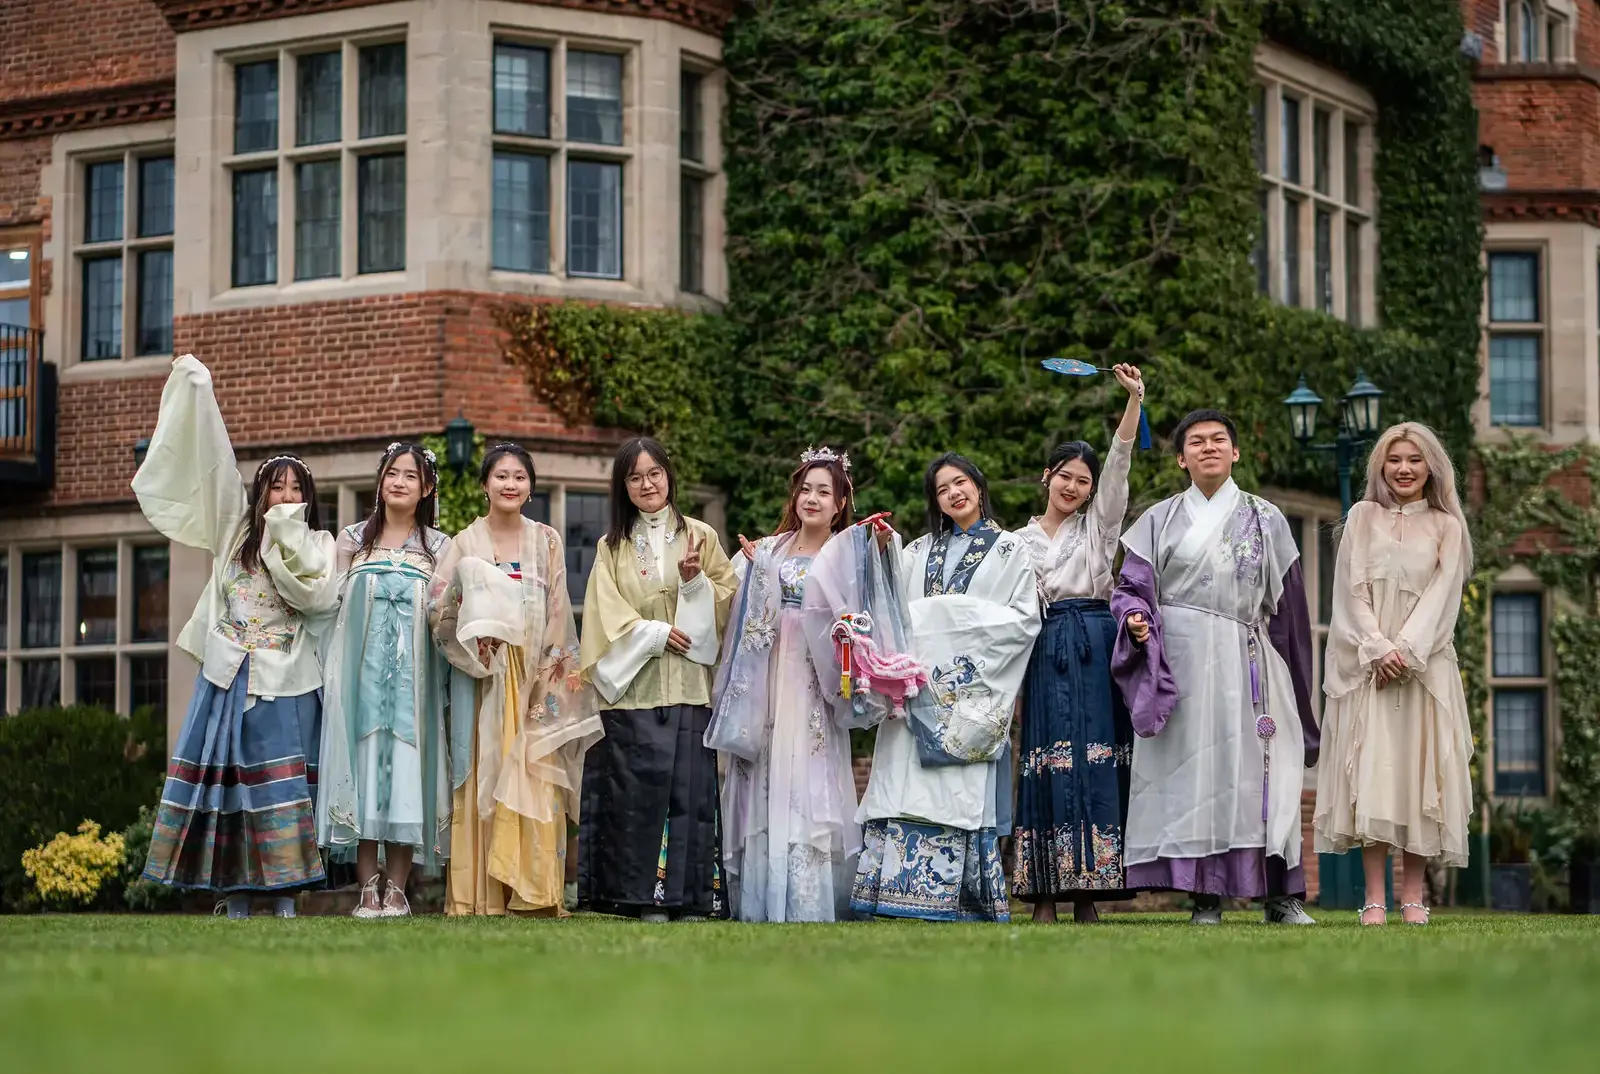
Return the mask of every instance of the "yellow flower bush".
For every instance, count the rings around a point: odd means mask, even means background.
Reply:
[[[22,856],[22,866],[46,905],[69,906],[86,906],[94,902],[106,880],[116,875],[124,859],[125,848],[122,835],[114,832],[102,839],[100,824],[85,819],[78,827],[78,834],[58,833],[48,844],[25,851]]]

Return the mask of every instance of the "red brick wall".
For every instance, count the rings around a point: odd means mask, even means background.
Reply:
[[[153,0],[3,0],[0,29],[0,101],[173,77],[175,72],[174,36]]]
[[[522,374],[501,356],[501,335],[489,312],[505,296],[460,292],[430,292],[179,317],[174,323],[175,353],[194,353],[213,370],[218,400],[235,446],[241,453],[284,448],[308,452],[355,443],[438,432],[460,408],[482,433],[581,449],[607,450],[612,439],[592,428],[571,429],[536,399]],[[147,377],[64,381],[59,393],[56,483],[50,497],[31,500],[23,509],[128,501],[133,443],[153,430],[165,369],[157,368]]]
[[[1496,30],[1500,0],[1463,0],[1462,7],[1464,29],[1478,33],[1483,40],[1484,46],[1484,63],[1493,63],[1498,61],[1498,48]]]
[[[42,197],[40,191],[40,173],[51,159],[51,140],[48,136],[12,140],[0,140],[0,226],[41,223],[48,220],[50,209],[49,199]]]
[[[1512,189],[1600,189],[1600,87],[1581,77],[1540,77],[1529,73],[1526,77],[1478,79],[1473,92],[1479,112],[1480,144],[1491,146],[1499,157]]]

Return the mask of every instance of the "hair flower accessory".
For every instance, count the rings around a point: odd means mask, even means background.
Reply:
[[[269,466],[280,461],[285,461],[298,464],[304,468],[304,463],[298,456],[291,454],[280,454],[271,457],[263,461],[258,467],[258,474]]]
[[[390,442],[383,454],[382,462],[386,462],[401,450],[409,446],[413,446],[401,441]],[[426,447],[416,446],[431,469],[437,470],[437,461],[435,453]]]

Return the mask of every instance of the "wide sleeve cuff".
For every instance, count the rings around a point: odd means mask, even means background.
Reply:
[[[662,654],[672,625],[659,621],[639,620],[628,634],[612,643],[594,667],[592,678],[597,690],[608,703],[614,703],[623,696],[639,672],[649,660]]]
[[[706,666],[713,666],[718,662],[719,652],[716,625],[716,605],[714,589],[703,571],[679,586],[674,626],[690,639],[690,646],[684,655],[691,661]]]

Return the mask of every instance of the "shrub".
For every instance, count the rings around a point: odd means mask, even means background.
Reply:
[[[152,837],[156,810],[149,806],[140,806],[138,819],[123,832],[124,856],[121,872],[122,898],[128,909],[138,912],[154,912],[176,908],[180,902],[180,893],[178,889],[156,882],[142,879]]]
[[[79,823],[76,836],[61,832],[46,844],[25,851],[21,857],[22,867],[45,905],[54,908],[87,908],[99,901],[102,888],[107,880],[116,875],[124,860],[124,843],[121,834],[113,833],[101,839],[101,825],[89,820]]]
[[[138,724],[91,706],[29,710],[0,721],[0,852],[0,909],[14,911],[31,908],[37,901],[22,865],[22,852],[45,843],[60,832],[72,830],[86,817],[95,818],[109,831],[119,832],[138,819],[140,807],[158,799],[166,749],[163,741],[156,742],[155,720]]]

